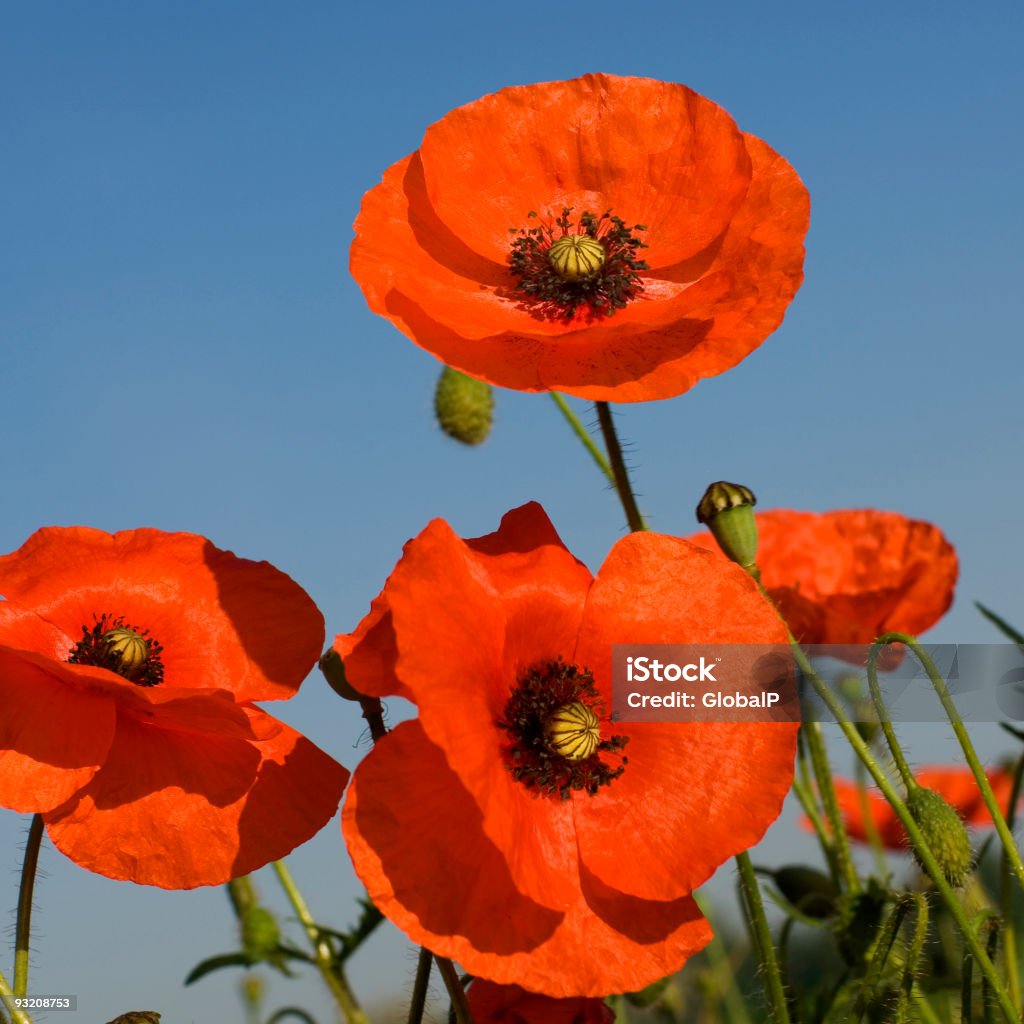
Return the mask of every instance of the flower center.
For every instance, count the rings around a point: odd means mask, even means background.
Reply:
[[[164,668],[161,657],[163,648],[159,642],[149,636],[148,631],[125,623],[123,618],[102,614],[91,628],[82,626],[82,636],[67,659],[69,663],[103,668],[118,674],[139,686],[149,687],[162,683]]]
[[[599,216],[585,211],[574,222],[571,207],[564,207],[560,216],[527,229],[509,229],[512,236],[509,264],[518,281],[517,290],[542,316],[571,320],[581,308],[591,316],[610,316],[644,291],[639,271],[648,269],[647,263],[636,258],[638,250],[647,246],[633,233],[647,229],[642,225],[629,226],[608,211]],[[536,219],[537,213],[531,212],[528,217]]]
[[[568,799],[572,791],[583,791],[592,795],[621,775],[628,760],[621,752],[629,737],[614,736],[602,741],[600,713],[603,708],[590,671],[558,661],[539,665],[529,670],[517,681],[498,725],[510,736],[505,751],[507,765],[516,780],[547,795]],[[601,755],[617,756],[618,764],[607,763]]]

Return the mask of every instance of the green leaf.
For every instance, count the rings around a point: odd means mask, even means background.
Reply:
[[[979,602],[974,603],[983,616],[995,625],[998,630],[1004,634],[1008,639],[1017,644],[1024,646],[1024,634],[1017,630],[1008,623],[1000,616]]]

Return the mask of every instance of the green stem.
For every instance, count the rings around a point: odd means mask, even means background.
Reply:
[[[947,715],[987,807],[1003,846],[1005,855],[1019,884],[1024,888],[1024,867],[1019,850],[996,799],[989,781],[959,714],[950,696],[945,683],[928,654],[914,638],[898,632],[890,632],[877,639],[876,646],[896,642],[904,644],[912,651],[927,673]]]
[[[29,951],[33,895],[44,825],[41,815],[37,814],[32,817],[27,840],[21,878],[17,910],[14,979],[14,994],[19,997],[26,997],[28,986],[29,964]]]
[[[421,1024],[425,1007],[428,991],[430,974],[433,961],[433,954],[426,947],[421,947],[419,952],[417,969],[408,1017],[408,1024]]]
[[[434,956],[450,998],[456,1021],[460,1024],[473,1024],[473,1019],[468,1004],[465,992],[453,965],[450,959],[438,956]]]
[[[612,486],[616,485],[615,477],[610,464],[604,454],[597,445],[579,418],[560,393],[552,391],[550,394],[553,400],[574,433],[581,442],[596,464]]]
[[[322,937],[305,901],[284,861],[273,861],[273,868],[300,922],[303,926],[314,950],[316,965],[348,1024],[369,1024],[369,1019],[360,1006],[349,986],[344,971],[328,941]]]
[[[904,967],[897,1003],[895,1024],[907,1024],[909,1005],[914,989],[915,974],[919,967],[923,953],[928,930],[929,916],[927,898],[923,893],[915,893],[916,913],[913,935]]]
[[[951,888],[918,826],[905,804],[853,724],[847,716],[844,708],[817,673],[796,640],[791,637],[791,645],[796,662],[838,723],[846,738],[897,815],[919,856],[920,861],[948,908],[981,970],[992,986],[1005,1019],[1013,1024],[1019,1022],[1016,1012],[999,980],[993,964],[982,948],[960,902]]]
[[[613,475],[614,484],[624,510],[629,527],[632,532],[647,531],[647,526],[639,511],[629,479],[620,442],[616,432],[610,408],[608,402],[596,402],[596,409]]]
[[[803,809],[815,832],[829,866],[830,873],[837,887],[840,887],[841,877],[832,842],[813,798],[811,790],[806,781],[796,777],[793,783],[793,789]]]
[[[853,1020],[859,1024],[871,1001],[894,946],[899,929],[909,907],[909,901],[901,900],[893,909],[884,922],[874,944],[874,950],[855,1000],[853,1010]]]
[[[5,1005],[7,1010],[10,1015],[11,1024],[32,1024],[32,1020],[30,1016],[23,1011],[16,1009],[13,1004],[13,1000],[16,995],[8,983],[2,972],[0,972],[0,1004]]]
[[[872,699],[881,729],[891,752],[895,764],[909,795],[919,788],[918,784],[905,758],[897,738],[882,696],[878,680],[877,660],[882,649],[878,642],[870,647],[867,663],[867,676]]]
[[[1000,862],[1000,907],[1003,923],[1003,947],[1007,978],[1011,998],[1017,1009],[1021,1008],[1021,992],[1016,937],[1016,924],[1015,903],[1009,862],[1004,849]],[[1009,805],[1007,811],[1007,824],[1012,833],[1016,823],[1016,815],[1024,772],[1024,755],[1018,759],[1014,771],[1013,782]]]
[[[777,959],[754,870],[748,853],[744,851],[735,857],[747,909],[748,923],[753,941],[757,949],[770,1002],[773,1021],[777,1024],[789,1024],[790,1019]]]
[[[710,966],[731,1024],[752,1024],[742,995],[737,985],[737,973],[730,962],[727,952],[720,938],[712,916],[712,910],[707,898],[703,894],[695,893],[694,897],[701,911],[712,925],[713,936],[704,951]]]
[[[845,824],[839,808],[820,724],[811,720],[802,726],[816,779],[819,793],[833,837],[833,844],[838,868],[846,889],[854,893],[860,890],[860,884],[854,866]]]
[[[887,869],[884,848],[872,810],[868,788],[866,770],[862,762],[858,760],[855,765],[855,781],[857,789],[858,800],[865,827],[865,832],[871,847],[875,863],[875,867],[879,877],[884,877]]]

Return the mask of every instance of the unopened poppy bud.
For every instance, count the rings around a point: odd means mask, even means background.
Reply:
[[[772,877],[783,896],[798,910],[805,915],[813,918],[824,919],[830,917],[835,913],[839,892],[833,880],[821,871],[797,865],[783,867],[773,872]]]
[[[970,841],[965,825],[956,810],[936,791],[917,786],[907,797],[907,807],[921,831],[947,881],[956,888],[962,886],[970,873],[972,862]],[[916,861],[923,867],[916,848],[914,854]]]
[[[344,699],[358,702],[364,697],[353,688],[347,679],[342,658],[333,648],[329,648],[319,659],[319,667],[326,680],[336,694]]]
[[[244,951],[253,959],[259,959],[276,950],[280,941],[280,930],[275,917],[270,911],[260,905],[252,905],[245,910],[241,917],[241,938]]]
[[[145,638],[137,632],[127,627],[117,627],[110,630],[103,635],[108,651],[118,656],[118,666],[122,674],[129,675],[144,664],[149,654],[149,645]]]
[[[487,439],[491,430],[493,420],[494,398],[491,386],[450,367],[445,367],[439,378],[435,394],[435,411],[440,427],[446,435],[467,445],[478,445]]]
[[[753,493],[744,486],[723,481],[719,481],[709,486],[697,507],[696,513],[698,521],[709,528],[723,553],[746,569],[755,564],[757,551],[757,526],[753,511],[756,499]]]
[[[548,252],[548,259],[551,266],[563,280],[574,281],[591,276],[599,271],[603,265],[606,257],[604,248],[598,240],[586,234],[577,234],[562,236],[552,244]]]

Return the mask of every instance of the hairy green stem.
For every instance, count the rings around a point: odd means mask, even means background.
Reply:
[[[606,447],[616,489],[623,507],[629,528],[633,532],[645,531],[648,527],[639,511],[629,478],[620,442],[616,432],[609,404],[605,402],[596,402],[596,409]]]
[[[748,853],[744,851],[735,857],[738,869],[752,940],[757,950],[763,973],[762,980],[768,992],[773,1024],[789,1024],[790,1020],[787,1002],[777,959],[754,870]]]
[[[0,1005],[6,1006],[7,1011],[10,1015],[11,1024],[32,1024],[32,1019],[28,1014],[21,1010],[16,1009],[13,1003],[15,997],[15,993],[8,983],[2,972],[0,972]]]
[[[1011,881],[1011,873],[1009,861],[1004,848],[1000,861],[1000,907],[1003,923],[1003,952],[1010,995],[1016,1008],[1021,1009],[1021,992],[1016,935],[1016,918],[1015,895]],[[1024,754],[1015,765],[1010,799],[1007,811],[1007,824],[1011,834],[1016,824],[1017,810],[1024,773]]]
[[[316,965],[336,1002],[347,1024],[369,1024],[369,1019],[359,1004],[349,986],[343,969],[330,944],[321,934],[300,891],[284,861],[273,861],[273,868],[285,893],[306,933],[313,948]]]
[[[616,481],[612,468],[606,457],[595,442],[582,422],[565,399],[560,393],[552,391],[550,395],[570,427],[611,485],[615,487]]]
[[[919,788],[917,781],[907,762],[895,733],[882,696],[878,680],[877,661],[883,647],[877,642],[870,647],[867,663],[867,675],[871,696],[880,726],[908,795]]]
[[[14,994],[19,997],[27,996],[29,968],[31,922],[34,889],[44,825],[41,815],[37,814],[32,817],[27,839],[20,883],[16,922],[15,963],[14,974]]]

